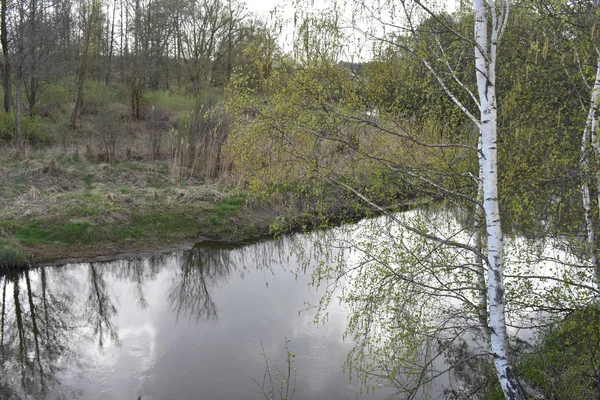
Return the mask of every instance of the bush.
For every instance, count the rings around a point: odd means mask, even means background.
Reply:
[[[193,111],[195,101],[193,97],[165,90],[161,90],[159,91],[150,91],[145,94],[145,103],[152,107],[169,110],[172,113],[179,113]]]
[[[45,126],[42,120],[39,116],[33,116],[33,117],[22,115],[21,120],[21,128],[23,140],[28,143],[34,146],[39,147],[50,145],[54,142],[54,139],[50,133],[49,127]],[[7,143],[14,141],[16,137],[16,118],[14,112],[0,114],[0,142]]]
[[[64,85],[54,84],[48,84],[40,94],[38,105],[49,105],[61,108],[66,104],[72,101],[70,92]]]
[[[519,372],[541,391],[546,399],[587,399],[598,398],[600,391],[600,373],[598,368],[600,364],[600,307],[596,305],[591,305],[582,309],[574,311],[567,317],[540,333],[539,342],[534,346],[533,351],[525,352],[517,352],[517,368]],[[488,400],[504,399],[501,389],[497,383],[486,391],[483,398]]]
[[[149,135],[152,149],[152,159],[157,160],[161,158],[161,149],[163,138],[171,128],[171,125],[169,121],[169,113],[167,109],[161,106],[152,106],[147,115],[147,119],[145,125],[147,131]]]
[[[523,356],[519,363],[519,369],[536,385],[541,388],[549,399],[574,399],[597,398],[600,393],[598,368],[600,361],[600,308],[594,305],[576,311],[544,333],[534,352]]]

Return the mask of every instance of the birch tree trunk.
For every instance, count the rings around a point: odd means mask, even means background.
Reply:
[[[597,287],[600,287],[600,268],[598,264],[598,260],[596,248],[595,230],[595,226],[593,214],[589,184],[587,175],[591,172],[588,159],[590,153],[589,148],[589,141],[591,122],[593,115],[592,109],[590,108],[583,132],[582,139],[580,161],[582,177],[581,180],[581,189],[585,223],[587,244],[591,262],[595,270]]]
[[[478,299],[478,315],[481,332],[487,343],[491,342],[490,331],[488,321],[488,312],[487,283],[485,275],[485,270],[484,261],[482,257],[478,255],[474,255],[474,262],[477,273]],[[483,173],[482,164],[479,163],[477,202],[481,203],[476,205],[476,209],[474,221],[475,245],[479,253],[483,254],[483,248],[484,244],[482,228],[485,219],[483,207],[479,204],[483,204]],[[481,134],[478,140],[478,149],[481,153],[482,145]]]
[[[594,157],[593,170],[596,176],[596,183],[598,199],[598,206],[600,212],[600,173],[596,170],[600,164],[600,145],[597,132],[598,128],[598,96],[600,92],[600,52],[597,51],[598,55],[596,70],[596,75],[590,101],[590,106],[582,140],[586,142],[582,144],[582,167],[589,171],[589,164],[586,157],[588,142],[588,131],[591,139]],[[589,187],[586,180],[582,186],[583,203],[587,230],[587,238],[589,249],[591,253],[591,261],[595,271],[596,283],[598,289],[600,289],[600,265],[595,235],[595,221],[592,209]]]
[[[599,99],[598,96],[600,92],[600,50],[596,50],[597,55],[596,74],[591,96],[590,103],[589,115],[591,119],[590,121],[590,130],[592,145],[594,152],[594,161],[595,159],[594,170],[596,171],[598,167],[600,159],[600,144],[598,140],[598,103]],[[596,172],[596,180],[597,186],[600,190],[600,173]],[[598,206],[600,212],[600,191],[599,189],[597,194],[598,198]]]
[[[509,5],[508,0],[474,0],[474,9],[475,61],[480,110],[480,137],[482,145],[478,156],[483,179],[483,204],[486,225],[488,260],[488,296],[491,345],[495,367],[499,381],[506,399],[524,399],[524,394],[518,381],[516,371],[511,361],[509,350],[509,344],[505,318],[503,276],[503,236],[499,209],[497,155],[497,106],[495,88],[496,66],[496,52],[508,15]],[[492,24],[488,39],[489,21]]]

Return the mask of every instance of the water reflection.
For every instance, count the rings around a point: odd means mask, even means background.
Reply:
[[[220,286],[226,284],[228,278],[234,271],[242,280],[247,273],[253,271],[274,274],[273,265],[277,266],[280,271],[286,270],[285,255],[286,241],[255,242],[252,246],[235,246],[209,242],[202,242],[197,244],[190,250],[184,253],[179,260],[181,267],[176,274],[173,284],[168,296],[173,311],[177,317],[183,316],[197,322],[204,321],[218,321],[218,309],[212,297],[211,292]],[[265,286],[268,287],[268,281],[265,274]]]
[[[197,398],[201,388],[204,399],[244,399],[261,398],[249,376],[262,376],[264,369],[260,344],[262,340],[272,362],[283,367],[286,355],[281,346],[284,337],[291,338],[290,348],[299,355],[296,364],[299,371],[297,399],[352,399],[355,389],[342,372],[342,364],[350,345],[342,341],[347,312],[342,306],[332,312],[326,327],[315,326],[312,313],[300,313],[307,303],[317,304],[322,293],[308,287],[310,277],[296,276],[298,261],[290,255],[294,238],[275,242],[264,242],[242,247],[220,247],[210,243],[199,244],[189,251],[134,258],[106,263],[75,264],[57,268],[45,268],[0,276],[0,399],[38,398],[69,399],[141,398],[145,400],[168,398]],[[381,393],[366,398],[381,399]]]
[[[119,342],[119,336],[113,320],[117,313],[117,308],[115,307],[113,298],[109,295],[106,281],[104,277],[106,270],[100,267],[97,267],[94,263],[90,263],[88,275],[88,294],[84,313],[87,318],[88,323],[100,348],[103,347],[107,338],[117,343]]]
[[[172,309],[176,314],[178,319],[182,314],[195,321],[207,320],[218,321],[217,308],[210,292],[210,287],[231,274],[233,266],[230,259],[230,252],[220,249],[208,250],[200,245],[196,246],[184,256],[181,270],[177,274],[172,288],[169,294],[169,298]]]
[[[476,340],[479,329],[477,273],[471,250],[423,240],[402,227],[397,220],[381,218],[331,230],[239,247],[203,243],[186,252],[162,254],[104,263],[75,264],[59,268],[45,268],[0,276],[0,399],[39,398],[132,399],[197,398],[201,387],[203,399],[258,399],[251,376],[264,376],[264,363],[260,355],[262,341],[271,360],[284,364],[286,354],[281,347],[283,337],[290,338],[299,373],[297,399],[351,399],[357,389],[340,370],[347,354],[382,385],[391,384],[418,398],[426,393],[417,389],[440,375],[451,390],[445,359],[467,360],[456,365],[469,365],[467,361],[481,357],[463,344]],[[507,239],[506,272],[509,323],[516,327],[527,326],[523,317],[537,311],[575,307],[598,294],[593,287],[586,287],[592,278],[590,266],[562,243],[513,237]],[[431,234],[470,246],[473,222],[460,213],[432,207],[404,214],[403,223],[417,225],[433,221]],[[314,326],[314,311],[303,312],[307,305],[330,306],[320,315],[328,322]],[[367,393],[364,398],[379,399],[392,392]],[[375,341],[368,359],[360,349]],[[313,276],[297,275],[300,268],[313,272]],[[351,308],[334,300],[343,295]],[[351,315],[356,311],[364,311],[362,319]],[[461,369],[454,370],[454,378],[461,379]],[[345,333],[349,321],[356,330]],[[318,290],[306,286],[318,282]],[[445,389],[441,387],[432,392],[434,396]]]
[[[0,398],[6,399],[33,398],[43,398],[59,382],[57,377],[66,362],[76,365],[75,355],[70,344],[76,324],[76,317],[71,313],[69,304],[73,297],[67,292],[55,293],[46,270],[38,270],[0,276],[0,284],[2,288],[2,296],[0,328]],[[55,277],[60,281],[60,273]]]
[[[461,368],[467,366],[471,360],[478,361],[470,370],[476,374],[479,365],[485,366],[490,357],[487,321],[486,272],[477,261],[479,257],[473,221],[466,218],[464,214],[444,207],[432,207],[364,221],[327,232],[302,243],[298,252],[305,259],[320,259],[312,273],[316,282],[327,283],[328,291],[321,311],[325,316],[332,299],[338,299],[333,290],[341,289],[341,298],[351,309],[348,334],[357,345],[350,353],[348,367],[359,377],[381,379],[382,384],[390,382],[400,390],[400,398],[421,398],[427,394],[428,384],[433,384],[432,397],[441,396],[443,389],[453,390],[452,385],[466,385]],[[574,252],[567,252],[560,240],[543,238],[531,239],[515,236],[506,238],[505,271],[506,316],[514,344],[518,342],[522,332],[549,322],[540,318],[578,308],[592,301],[599,293],[594,287],[593,269],[588,260]],[[437,385],[442,379],[446,388]],[[481,293],[486,294],[481,302]]]

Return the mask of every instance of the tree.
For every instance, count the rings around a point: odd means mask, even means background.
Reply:
[[[26,10],[24,1],[17,1],[18,7],[17,11],[19,17],[16,29],[17,33],[17,46],[15,60],[15,121],[17,150],[19,157],[22,153],[23,149],[23,137],[21,127],[22,99],[22,88],[23,70],[26,56],[24,43],[25,39],[25,14]]]
[[[77,80],[77,95],[75,104],[71,116],[71,125],[76,126],[80,115],[84,105],[84,87],[87,79],[89,66],[91,49],[94,40],[97,36],[96,34],[101,27],[101,3],[97,0],[92,0],[88,2],[83,1],[80,5],[80,12],[83,35],[82,40],[82,48],[81,61],[78,69]]]
[[[3,57],[2,68],[2,83],[4,91],[4,111],[9,112],[11,108],[11,78],[10,57],[10,53],[8,43],[8,0],[3,0],[0,4],[0,42],[2,46]]]
[[[548,278],[557,283],[556,294],[586,288],[572,297],[583,305],[597,290],[589,286],[587,267],[579,277],[525,273],[526,268],[534,268],[536,250],[525,256],[532,262],[525,268],[516,267],[521,263],[512,254],[507,265],[501,217],[498,146],[511,140],[509,119],[502,120],[498,113],[498,86],[509,92],[524,84],[528,77],[504,75],[502,82],[496,78],[500,67],[497,54],[509,21],[509,1],[475,1],[471,13],[444,14],[430,4],[417,1],[373,9],[361,1],[353,5],[358,12],[349,24],[375,43],[383,66],[391,58],[407,72],[398,79],[407,91],[383,92],[373,85],[382,75],[376,59],[364,70],[339,64],[348,35],[340,34],[342,15],[308,15],[299,10],[295,60],[278,59],[280,70],[250,88],[247,76],[235,79],[239,111],[252,110],[255,120],[242,120],[227,149],[240,156],[236,170],[264,192],[288,181],[324,192],[329,184],[342,187],[382,214],[394,200],[374,197],[373,185],[387,187],[391,196],[410,190],[419,197],[429,196],[442,197],[469,215],[464,221],[459,218],[448,232],[426,222],[427,215],[389,217],[403,233],[390,229],[382,243],[375,238],[383,232],[382,226],[348,239],[348,249],[361,249],[365,257],[353,267],[318,267],[316,281],[348,279],[364,291],[357,295],[343,294],[342,298],[356,307],[350,328],[355,340],[379,362],[380,374],[411,395],[430,379],[423,379],[424,370],[431,367],[438,354],[431,337],[452,344],[469,332],[485,343],[486,351],[469,357],[486,359],[490,355],[506,398],[524,398],[523,388],[536,395],[513,366],[506,317],[509,311],[513,317],[517,308],[551,310],[550,302],[562,302],[568,295],[550,295],[544,289],[533,295],[532,284]],[[457,323],[446,325],[427,315],[412,316],[404,309],[418,306],[428,295],[456,299],[461,306],[439,305],[446,312],[435,317],[452,319]],[[453,109],[437,98],[429,82],[434,81],[462,116],[430,118],[432,103]],[[402,348],[386,347],[389,339],[373,334],[371,330],[384,332],[398,341],[416,335],[432,347]],[[381,360],[393,353],[392,366],[405,353],[404,366],[413,361],[413,381],[395,379],[400,373]],[[356,353],[355,363],[363,363],[362,372],[373,375],[375,364],[366,362],[364,353]],[[502,127],[505,138],[498,137],[499,120]],[[353,23],[361,18],[369,20],[363,25]],[[510,287],[504,287],[504,278],[509,277]],[[376,321],[378,311],[387,316]],[[316,211],[327,215],[327,206]],[[426,100],[412,104],[420,95]],[[383,104],[382,95],[390,99]]]
[[[480,151],[478,155],[480,170],[479,178],[482,182],[483,209],[485,216],[487,243],[489,322],[491,335],[491,345],[498,378],[507,399],[517,399],[524,398],[509,352],[509,345],[506,327],[504,302],[503,263],[503,237],[500,217],[498,183],[496,76],[497,49],[508,21],[509,1],[489,2],[482,0],[474,0],[475,28],[475,62],[480,116],[477,122],[480,130]],[[491,19],[491,37],[488,37],[488,26]]]
[[[177,32],[180,42],[180,50],[189,79],[192,93],[198,96],[210,81],[211,63],[219,42],[227,26],[229,20],[223,3],[219,0],[204,0],[200,2],[193,1],[185,4],[184,17],[181,22],[181,30]]]
[[[580,46],[573,44],[575,57],[580,69],[581,79],[589,91],[590,95],[586,122],[583,129],[581,151],[582,181],[581,187],[586,227],[588,250],[596,276],[596,284],[600,289],[600,256],[598,252],[598,242],[596,236],[598,224],[598,214],[592,212],[592,202],[590,196],[590,180],[594,183],[597,194],[596,205],[600,211],[600,175],[596,172],[591,172],[596,170],[600,164],[600,144],[598,134],[598,106],[600,90],[600,44],[597,37],[594,33],[588,36],[585,32],[597,30],[596,23],[600,8],[597,2],[580,4],[563,4],[562,7],[566,9],[568,26],[564,28],[563,34],[577,37]],[[581,70],[582,59],[580,58],[582,53],[595,61],[595,73],[590,81]],[[592,175],[592,180],[586,175]]]

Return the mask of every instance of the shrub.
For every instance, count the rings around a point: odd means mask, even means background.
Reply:
[[[43,122],[39,116],[33,116],[33,117],[22,115],[21,120],[21,128],[23,140],[34,146],[39,147],[50,145],[54,142],[54,139],[50,133],[50,129]],[[0,142],[8,143],[14,141],[16,137],[16,118],[14,112],[0,114]]]
[[[526,354],[521,358],[519,367],[523,374],[544,391],[547,397],[551,399],[574,399],[597,398],[600,391],[598,366],[600,362],[600,308],[596,305],[592,305],[580,310],[577,310],[543,334],[539,343],[532,354]]]
[[[114,157],[117,145],[117,138],[119,137],[121,128],[118,118],[116,118],[117,112],[113,107],[105,107],[99,111],[98,115],[94,120],[95,129],[100,138],[103,147],[106,160],[110,162]]]
[[[147,120],[145,124],[147,132],[149,133],[152,149],[152,159],[157,160],[161,158],[161,147],[163,140],[163,136],[171,129],[171,125],[169,122],[169,117],[168,110],[161,106],[152,106],[147,115]]]
[[[520,373],[528,379],[534,386],[538,388],[547,399],[586,399],[597,398],[600,393],[600,373],[598,367],[600,363],[600,307],[596,305],[591,305],[575,311],[562,320],[541,331],[538,343],[534,346],[532,351],[522,352],[514,352],[517,356],[517,367]],[[497,382],[494,386],[488,388],[483,398],[487,400],[494,400],[504,398]]]
[[[165,90],[161,90],[159,91],[150,91],[145,94],[145,101],[149,106],[169,110],[169,112],[175,113],[190,112],[194,107],[195,101],[193,97]]]

